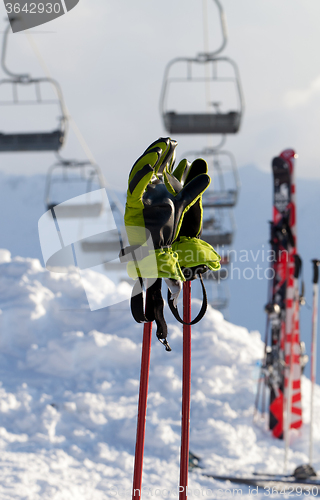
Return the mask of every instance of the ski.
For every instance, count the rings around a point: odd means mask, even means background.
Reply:
[[[284,474],[286,475],[260,472],[253,472],[253,475],[257,476],[274,478],[276,479],[280,477],[281,478],[294,478],[297,480],[305,480],[318,477],[313,467],[309,464],[304,464],[299,466],[294,470],[293,474]]]
[[[320,496],[320,480],[310,478],[306,480],[297,479],[293,477],[283,476],[280,475],[272,478],[266,475],[247,477],[224,476],[209,474],[202,474],[206,477],[225,482],[235,483],[235,484],[259,487],[270,493],[272,490],[272,494],[284,492],[301,495],[302,491],[313,496]]]
[[[272,288],[266,310],[268,317],[271,333],[270,345],[266,345],[262,369],[265,384],[270,387],[269,426],[275,438],[283,439],[285,433],[288,447],[288,436],[290,428],[299,428],[302,424],[301,389],[300,380],[301,376],[299,318],[299,293],[297,289],[301,261],[297,258],[296,241],[296,220],[294,166],[295,152],[290,149],[282,152],[280,156],[273,159],[272,163],[273,177],[273,219],[271,223],[271,236],[270,240],[273,260]]]

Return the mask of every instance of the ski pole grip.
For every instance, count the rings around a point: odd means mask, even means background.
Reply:
[[[297,254],[295,254],[294,257],[295,264],[294,277],[295,279],[299,278],[300,273],[301,271],[302,265],[302,261],[299,255]]]
[[[316,259],[314,259],[313,261],[312,259],[313,267],[313,284],[317,284],[319,279],[319,270],[320,260]]]

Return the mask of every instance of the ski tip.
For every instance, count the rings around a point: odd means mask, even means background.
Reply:
[[[279,172],[286,170],[288,170],[288,165],[287,161],[283,158],[279,156],[280,157],[277,157],[273,158],[272,163],[272,168],[274,172]]]
[[[296,479],[300,479],[300,480],[312,478],[317,476],[317,474],[311,464],[304,464],[299,466],[294,470],[293,475]]]

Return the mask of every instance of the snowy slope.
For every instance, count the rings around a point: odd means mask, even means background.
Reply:
[[[96,500],[116,498],[129,499],[132,478],[142,333],[142,327],[134,322],[130,313],[127,300],[107,309],[90,312],[79,275],[74,268],[67,274],[52,274],[42,268],[38,260],[18,257],[12,258],[7,250],[0,251],[0,382],[0,499]],[[283,469],[283,443],[273,440],[261,422],[255,426],[252,420],[258,361],[262,353],[262,343],[259,334],[226,322],[220,313],[210,308],[201,323],[193,328],[191,435],[191,449],[202,458],[206,471],[220,474],[261,470],[276,472]],[[167,353],[157,340],[153,339],[148,407],[144,478],[143,485],[151,490],[143,498],[176,498],[179,474],[182,331],[166,310],[169,325],[171,353]],[[199,496],[199,492],[208,499],[221,496],[228,485],[203,477],[200,470],[190,474],[190,498]],[[308,412],[306,410],[304,430],[292,437],[293,450],[289,456],[289,470],[307,461]],[[130,295],[126,283],[116,287],[106,277],[105,282],[105,293],[119,294],[119,298]],[[314,467],[320,470],[320,423],[316,422]],[[303,379],[304,407],[308,404],[309,382]],[[317,386],[316,415],[320,408],[320,390]],[[249,489],[243,486],[243,498],[249,498]],[[193,300],[194,314],[200,302]],[[265,498],[262,492],[257,498]]]

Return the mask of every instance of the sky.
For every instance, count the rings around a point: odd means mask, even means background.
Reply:
[[[206,25],[209,31],[209,49],[214,50],[221,40],[218,12],[212,0],[163,0],[159,2],[143,0],[130,1],[80,0],[79,5],[67,14],[47,24],[29,31],[49,73],[60,83],[69,112],[81,132],[92,155],[103,171],[107,181],[111,186],[124,189],[131,166],[149,144],[159,137],[167,135],[159,113],[159,100],[165,67],[169,60],[179,56],[192,57],[204,50],[204,34]],[[303,177],[320,177],[317,147],[320,130],[320,63],[318,51],[320,44],[320,3],[316,0],[264,0],[257,2],[253,0],[222,0],[227,21],[229,40],[223,54],[235,60],[239,68],[245,99],[245,111],[240,132],[227,139],[226,148],[234,153],[239,166],[254,165],[263,170],[270,171],[270,160],[284,148],[291,147],[298,151],[297,175]],[[12,71],[28,72],[34,76],[44,76],[44,69],[24,33],[11,35],[6,62]],[[2,154],[0,170],[16,174],[45,173],[55,160],[54,154]],[[178,158],[191,149],[199,150],[219,139],[195,135],[173,137],[178,140]],[[74,131],[70,128],[66,143],[61,153],[64,157],[82,159],[86,156],[76,138]],[[1,21],[0,32],[5,29],[5,8],[0,4]],[[203,21],[203,6],[207,2],[207,25]]]

